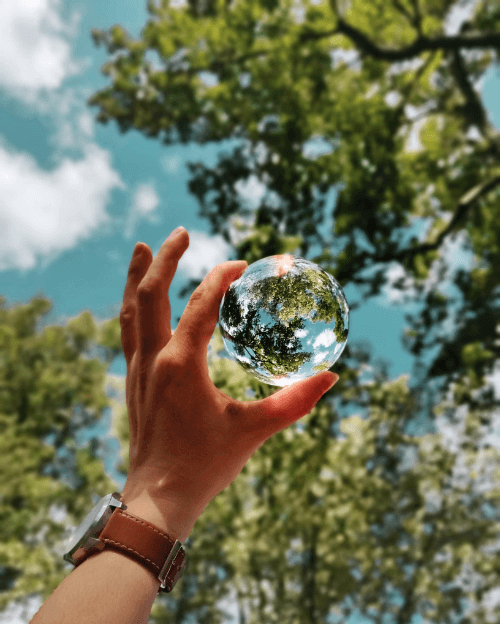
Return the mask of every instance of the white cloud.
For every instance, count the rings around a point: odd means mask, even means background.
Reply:
[[[160,203],[160,199],[155,189],[153,181],[139,185],[135,191],[133,199],[133,204],[127,218],[124,235],[127,240],[131,238],[135,230],[137,223],[141,220],[145,220],[151,223],[159,223],[159,215],[153,214]]]
[[[255,174],[251,174],[245,182],[239,180],[235,185],[235,189],[243,200],[247,202],[250,208],[257,208],[266,192],[266,186],[261,182],[259,180]]]
[[[83,111],[79,116],[77,121],[79,129],[84,136],[89,137],[93,137],[94,133],[94,121],[92,115],[87,111]]]
[[[51,160],[53,168],[49,171],[39,166],[31,155],[6,148],[0,135],[0,228],[3,236],[0,242],[0,270],[16,269],[27,270],[34,268],[40,256],[43,268],[55,257],[106,226],[118,226],[130,237],[137,221],[143,219],[155,222],[154,212],[160,202],[152,184],[140,184],[135,191],[129,214],[112,222],[106,211],[110,193],[115,187],[126,189],[118,173],[111,168],[109,153],[94,144],[94,119],[85,102],[92,92],[87,86],[64,88],[63,81],[82,70],[71,58],[71,46],[66,37],[76,37],[80,15],[74,11],[68,21],[62,20],[62,0],[27,0],[20,3],[10,3],[0,0],[3,11],[0,26],[0,35],[3,44],[0,48],[0,87],[7,97],[17,99],[30,108],[31,113],[49,118],[55,131],[46,139],[54,151]],[[80,160],[69,159],[65,154],[68,149],[81,151]]]
[[[64,149],[83,149],[88,140],[94,136],[94,121],[92,115],[87,111],[83,110],[83,103],[77,100],[73,91],[69,90],[61,96],[58,106],[64,109],[59,116],[54,108],[49,111],[45,110],[46,106],[39,101],[36,106],[40,114],[47,114],[52,116],[57,127],[55,134],[47,140],[55,149],[57,154],[61,154]],[[61,100],[66,100],[66,105],[62,104]]]
[[[334,332],[330,329],[325,329],[316,337],[314,341],[313,348],[315,350],[321,346],[328,347],[332,345],[335,341],[336,337]]]
[[[141,215],[148,214],[155,210],[158,206],[160,202],[160,199],[155,190],[153,183],[147,183],[145,184],[141,184],[137,189],[134,196],[134,210]]]
[[[188,230],[190,242],[188,248],[180,259],[177,272],[181,272],[184,277],[196,279],[204,279],[215,266],[229,260],[232,250],[231,246],[226,243],[222,236],[211,236],[205,233],[196,231]],[[159,250],[159,248],[152,253],[154,258]]]
[[[7,98],[18,100],[30,109],[30,113],[50,117],[56,131],[46,140],[56,150],[52,161],[57,163],[65,149],[83,149],[94,134],[93,118],[87,107],[86,101],[93,90],[79,87],[62,88],[65,80],[81,72],[92,64],[92,57],[76,60],[71,59],[71,40],[77,37],[81,14],[74,10],[66,22],[62,17],[63,0],[24,0],[18,3],[1,0],[2,18],[0,22],[0,89]]]
[[[75,37],[77,25],[81,17],[77,12],[73,12],[69,23],[65,24],[60,16],[61,0],[24,0],[20,2],[10,2],[6,0],[0,0],[2,18],[0,24],[0,86],[19,99],[33,104],[40,89],[58,89],[65,79],[81,72],[88,64],[88,60],[82,60],[78,63],[71,58],[71,48],[66,39],[67,35]]]
[[[95,145],[88,145],[85,149],[84,157],[77,161],[64,157],[56,168],[48,171],[40,168],[31,155],[14,151],[0,144],[0,229],[2,233],[0,240],[0,270],[18,269],[29,270],[36,266],[38,256],[45,265],[63,252],[74,247],[79,241],[90,236],[110,223],[110,218],[106,211],[111,191],[115,188],[126,188],[120,177],[111,167],[109,153]]]
[[[414,286],[414,281],[412,277],[408,275],[399,263],[394,262],[390,264],[386,274],[388,278],[387,284],[383,287],[382,291],[384,295],[384,299],[387,303],[388,306],[405,302],[405,298],[409,296],[414,296],[416,293]],[[403,290],[396,289],[394,285],[397,281],[402,279],[404,287]]]

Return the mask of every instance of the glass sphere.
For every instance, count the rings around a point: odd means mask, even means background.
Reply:
[[[233,282],[224,295],[219,309],[219,323],[225,348],[231,357],[259,380],[270,385],[286,386],[330,368],[338,360],[347,343],[349,309],[343,292],[338,282],[318,265],[302,258],[286,254],[266,257],[249,265],[240,278]]]

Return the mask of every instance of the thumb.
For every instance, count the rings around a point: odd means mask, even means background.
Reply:
[[[320,399],[340,378],[337,374],[329,372],[322,373],[293,384],[280,390],[272,395],[261,400],[247,403],[250,412],[249,417],[253,427],[261,432],[267,440],[272,435],[284,429],[309,413],[315,406]]]

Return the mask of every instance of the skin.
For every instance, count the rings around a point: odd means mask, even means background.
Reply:
[[[175,503],[179,507],[189,508],[191,516],[186,522],[190,527],[208,502],[235,480],[248,460],[265,441],[309,413],[320,399],[338,380],[338,375],[326,371],[279,390],[269,397],[254,401],[237,401],[216,388],[209,376],[207,361],[207,349],[218,321],[219,307],[224,293],[233,281],[239,278],[249,264],[241,261],[228,261],[214,267],[192,295],[174,333],[171,328],[171,311],[169,289],[180,259],[190,244],[187,230],[182,230],[178,236],[166,240],[154,260],[149,245],[137,242],[131,259],[120,317],[122,343],[127,364],[126,395],[130,429],[130,467],[122,500],[152,501],[160,511]]]

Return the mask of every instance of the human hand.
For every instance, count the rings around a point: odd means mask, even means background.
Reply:
[[[239,277],[249,264],[242,261],[229,261],[215,266],[193,293],[174,333],[171,329],[171,310],[168,291],[180,259],[190,243],[187,230],[182,230],[177,237],[166,240],[154,260],[149,246],[138,242],[132,255],[120,317],[122,345],[127,364],[126,397],[130,426],[129,471],[123,497],[134,498],[147,490],[157,505],[187,499],[200,513],[213,498],[235,480],[248,460],[261,445],[274,434],[284,429],[310,412],[324,393],[338,380],[338,376],[327,371],[281,389],[269,397],[254,401],[236,401],[217,388],[210,379],[207,361],[207,349],[218,321],[218,312],[223,295],[233,281]]]

